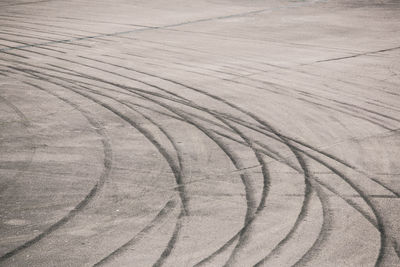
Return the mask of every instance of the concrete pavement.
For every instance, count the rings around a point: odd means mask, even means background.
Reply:
[[[19,1],[2,0],[0,7],[0,266],[400,266],[400,182],[400,90],[400,4],[397,0],[281,1],[207,0],[191,1],[81,1],[75,0]]]

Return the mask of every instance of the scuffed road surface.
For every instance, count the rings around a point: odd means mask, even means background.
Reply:
[[[282,1],[206,0],[194,1],[62,1],[20,1],[2,0],[0,4],[0,238],[0,266],[400,266],[400,182],[400,1]]]

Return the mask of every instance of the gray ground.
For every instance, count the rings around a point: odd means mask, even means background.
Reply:
[[[114,1],[50,0],[45,1],[0,0],[0,255],[0,266],[344,266],[400,266],[400,159],[400,2],[396,0],[312,0],[302,1],[220,0],[172,1],[118,0]]]

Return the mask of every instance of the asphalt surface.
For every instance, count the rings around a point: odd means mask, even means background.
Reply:
[[[400,266],[400,87],[400,2],[396,0],[319,1],[243,0],[154,1],[128,0],[105,1],[51,0],[38,1],[2,0],[0,6],[0,266],[361,266]]]

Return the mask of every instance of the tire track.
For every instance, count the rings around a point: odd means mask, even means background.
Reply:
[[[155,267],[159,267],[162,266],[168,257],[169,257],[177,242],[183,225],[182,220],[185,215],[182,211],[179,215],[172,235],[167,245],[162,253],[155,263],[151,266]]]
[[[227,261],[225,265],[227,265],[234,260],[234,256],[239,250],[243,248],[245,243],[248,242],[249,237],[247,233],[251,230],[251,226],[261,211],[264,209],[266,201],[270,188],[271,183],[270,179],[270,175],[265,161],[262,157],[259,151],[255,149],[253,142],[251,139],[244,135],[244,133],[237,128],[220,117],[215,117],[225,124],[235,132],[245,143],[241,144],[248,146],[252,150],[256,157],[259,164],[260,164],[263,177],[263,188],[261,198],[256,210],[253,216],[249,220],[236,235],[233,236],[230,240],[217,250],[219,253],[232,244],[233,238],[238,238],[239,239],[236,245]],[[207,261],[211,259],[211,257],[207,257]],[[218,254],[212,253],[213,256]]]

